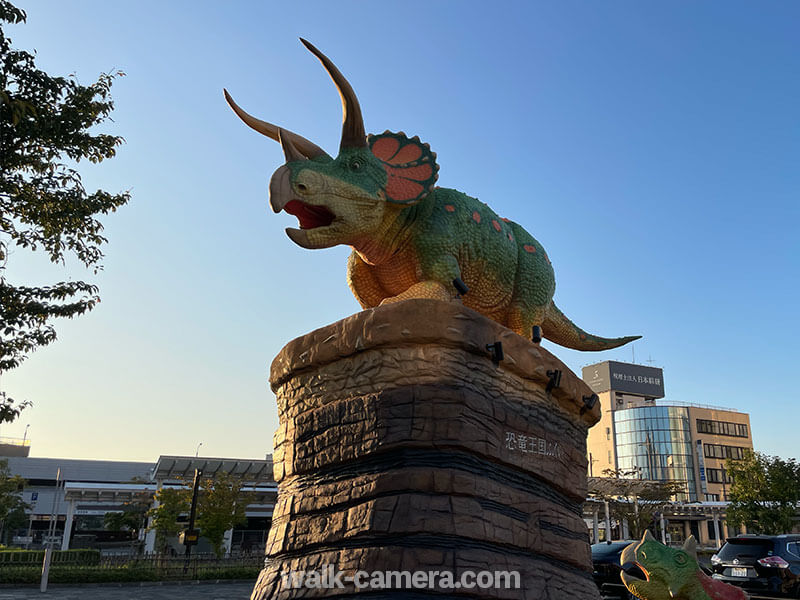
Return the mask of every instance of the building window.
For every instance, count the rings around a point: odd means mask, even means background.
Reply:
[[[748,437],[748,428],[746,424],[702,419],[697,419],[696,423],[698,433],[735,437]]]
[[[721,499],[719,494],[707,494],[709,493],[705,494],[705,501],[708,502],[717,502]]]
[[[732,483],[732,480],[728,474],[727,470],[723,469],[711,468],[706,469],[707,479],[709,483],[723,483],[728,484]]]
[[[610,427],[607,427],[606,430],[606,439],[609,440],[611,439],[611,431]]]
[[[709,458],[742,460],[746,451],[750,450],[750,448],[715,444],[703,444],[704,456]]]
[[[610,449],[608,452],[608,463],[611,464],[612,462],[612,454]]]

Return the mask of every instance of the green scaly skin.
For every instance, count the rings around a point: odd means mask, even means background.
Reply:
[[[636,578],[622,570],[621,577],[627,589],[634,595],[643,600],[747,600],[748,596],[739,588],[708,577],[699,567],[696,555],[696,540],[691,535],[680,549],[670,548],[658,542],[650,533],[646,532],[641,542],[631,544],[623,552],[620,558],[623,569],[635,564],[644,572],[646,579]]]

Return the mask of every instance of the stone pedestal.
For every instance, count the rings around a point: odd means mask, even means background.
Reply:
[[[364,311],[291,341],[272,362],[271,385],[277,396],[280,425],[275,435],[274,474],[279,490],[267,547],[267,561],[252,595],[252,600],[303,598],[495,598],[568,600],[600,598],[593,582],[588,534],[581,509],[586,493],[586,430],[599,420],[599,404],[587,411],[583,399],[593,392],[551,353],[462,305],[429,300],[411,300]],[[373,571],[424,571],[415,583],[399,573],[395,581],[412,585],[406,589],[359,589],[347,579],[362,571],[356,583],[373,581]],[[498,571],[519,571],[519,589],[481,588]],[[505,359],[495,365],[485,346],[501,341]],[[560,386],[547,391],[550,371],[561,370]],[[439,586],[444,571],[453,575],[454,588]],[[333,569],[341,571],[341,589],[333,576]],[[475,587],[454,587],[462,581]]]

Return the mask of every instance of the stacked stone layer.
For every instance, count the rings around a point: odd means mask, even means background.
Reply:
[[[290,342],[272,363],[271,382],[277,396],[280,426],[275,435],[274,472],[279,490],[267,547],[267,560],[251,600],[302,598],[527,598],[574,599],[599,597],[591,578],[591,558],[581,508],[586,492],[586,432],[599,418],[599,406],[585,411],[583,399],[592,392],[553,355],[500,325],[456,303],[411,300],[364,311]],[[456,580],[467,571],[519,571],[520,589],[489,588],[357,589],[346,581],[343,588],[317,589],[287,585],[286,572],[324,572],[327,564],[349,576],[359,571],[451,571]],[[485,346],[501,340],[505,359],[495,365]],[[562,370],[561,386],[547,393],[548,371]]]

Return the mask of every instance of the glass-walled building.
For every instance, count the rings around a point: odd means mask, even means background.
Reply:
[[[687,408],[678,406],[640,406],[613,411],[613,426],[617,468],[626,471],[637,471],[642,479],[657,481],[673,481],[682,483],[685,487],[684,492],[677,495],[677,500],[694,501],[698,499],[695,474],[693,448],[690,422]]]
[[[583,367],[583,379],[599,397],[602,410],[600,422],[589,430],[587,442],[589,477],[604,477],[611,471],[636,469],[642,479],[680,482],[685,485],[685,496],[681,500],[715,502],[727,502],[731,482],[725,463],[726,459],[741,459],[753,446],[748,414],[730,409],[703,405],[662,400],[665,396],[663,372],[660,368],[613,361]]]

